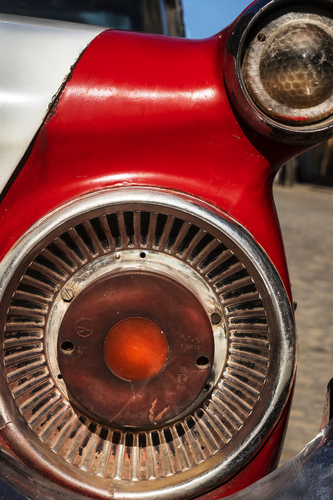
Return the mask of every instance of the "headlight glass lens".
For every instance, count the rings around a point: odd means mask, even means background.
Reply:
[[[267,93],[278,102],[294,108],[308,108],[318,105],[329,97],[333,91],[333,39],[325,30],[318,26],[308,23],[296,23],[279,30],[268,42],[262,52],[259,66],[260,78]]]
[[[333,112],[333,25],[332,20],[315,14],[294,13],[284,15],[268,24],[264,29],[253,38],[245,55],[242,68],[243,81],[250,95],[257,106],[264,112],[282,122],[292,122],[303,125],[320,122]]]

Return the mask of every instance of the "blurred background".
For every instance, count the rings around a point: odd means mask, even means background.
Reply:
[[[189,38],[204,38],[219,32],[237,18],[240,13],[249,5],[250,1],[246,0],[238,0],[234,1],[226,0],[205,0],[204,2],[201,0],[182,0],[186,36]]]

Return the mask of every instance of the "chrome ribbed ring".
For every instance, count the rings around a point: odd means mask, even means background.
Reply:
[[[293,322],[287,308],[289,303],[277,274],[258,247],[244,231],[193,200],[152,190],[119,189],[78,201],[50,216],[47,221],[23,238],[21,252],[14,256],[11,275],[4,285],[2,303],[7,302],[7,313],[3,317],[3,356],[6,382],[17,409],[15,420],[19,421],[18,427],[29,425],[28,438],[36,442],[43,461],[51,462],[54,454],[68,476],[79,470],[88,488],[112,488],[119,491],[119,498],[139,498],[142,490],[159,498],[181,498],[189,494],[188,478],[195,495],[209,488],[214,474],[224,481],[248,459],[249,447],[244,454],[244,447],[264,439],[281,414],[288,394],[288,386],[294,370],[294,341],[292,335]],[[152,266],[155,273],[166,274],[197,294],[209,317],[219,313],[223,320],[218,327],[212,325],[216,342],[214,361],[208,388],[181,415],[161,427],[142,430],[116,427],[95,420],[73,407],[67,395],[64,381],[59,378],[54,345],[57,327],[52,319],[65,291],[73,288],[73,283],[81,283],[86,268],[94,275],[95,263],[103,263],[104,272],[115,272],[127,260],[130,269]],[[279,285],[279,303],[274,304],[271,289]],[[162,485],[165,477],[172,486],[165,489]],[[25,459],[25,450],[15,449]],[[139,258],[143,250],[148,259]],[[24,246],[30,247],[28,259]]]

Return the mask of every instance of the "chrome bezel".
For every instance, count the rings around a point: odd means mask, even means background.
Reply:
[[[186,288],[197,297],[208,317],[217,312],[223,319],[223,312],[220,304],[215,295],[200,274],[175,257],[152,250],[144,249],[145,259],[143,260],[140,256],[142,249],[127,249],[103,256],[85,265],[67,281],[63,288],[68,288],[72,290],[76,298],[92,284],[103,278],[136,271],[147,272],[168,277]],[[57,379],[57,375],[60,371],[57,359],[57,335],[59,326],[71,304],[62,300],[60,290],[50,309],[48,321],[45,328],[45,350],[46,356],[49,361],[49,367],[55,383],[63,394],[68,397],[66,385],[63,379]],[[214,348],[214,358],[207,384],[211,387],[215,386],[222,371],[226,357],[227,345],[224,318],[219,324],[211,325],[213,334]],[[185,411],[177,416],[177,420],[189,413],[204,400],[206,394],[202,393]]]
[[[162,205],[172,213],[176,210],[201,221],[218,234],[223,233],[230,243],[235,255],[241,255],[253,273],[261,281],[269,313],[273,315],[278,337],[279,352],[276,359],[277,376],[268,383],[264,397],[259,400],[251,416],[256,419],[251,432],[242,439],[238,439],[237,445],[231,450],[226,447],[222,453],[217,453],[208,459],[208,467],[196,466],[200,474],[194,477],[191,468],[178,475],[180,483],[174,484],[158,479],[145,483],[145,491],[142,491],[142,484],[134,482],[127,491],[122,487],[116,492],[112,481],[85,473],[83,478],[80,471],[55,455],[52,451],[46,454],[44,445],[33,433],[22,419],[8,389],[4,368],[0,367],[3,389],[0,395],[0,424],[1,434],[25,462],[55,481],[66,485],[71,489],[95,498],[107,498],[111,488],[115,498],[128,499],[179,499],[198,495],[214,487],[218,478],[219,483],[227,480],[249,461],[267,438],[281,417],[289,397],[295,374],[295,362],[296,344],[294,320],[289,299],[280,277],[267,255],[246,230],[217,209],[195,198],[158,189],[130,188],[116,188],[89,195],[69,203],[40,220],[26,233],[20,239],[0,264],[0,303],[11,291],[11,282],[20,276],[20,268],[26,257],[36,250],[65,224],[75,223],[75,219],[110,206],[124,206],[124,204],[139,204],[158,207]]]
[[[244,82],[242,72],[242,66],[245,54],[252,42],[260,32],[265,32],[265,27],[277,25],[280,19],[295,9],[295,13],[299,13],[301,18],[313,14],[317,16],[318,12],[331,21],[333,0],[320,0],[312,7],[303,7],[297,2],[288,2],[284,0],[261,0],[249,7],[242,15],[233,27],[226,45],[224,64],[223,68],[224,80],[230,101],[244,121],[250,125],[253,129],[262,135],[288,144],[301,145],[308,145],[315,144],[329,138],[332,134],[333,128],[333,114],[329,115],[320,122],[302,125],[299,121],[296,125],[285,122],[285,117],[281,122],[276,118],[268,116],[256,103],[250,94]],[[275,108],[275,115],[278,115],[278,107],[284,114],[288,108],[276,103]],[[271,100],[272,106],[276,102]],[[258,48],[257,55],[261,54]]]

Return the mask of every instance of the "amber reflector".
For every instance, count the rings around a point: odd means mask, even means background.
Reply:
[[[106,337],[104,343],[104,357],[108,366],[113,373],[119,377],[132,382],[140,381],[148,379],[156,375],[163,367],[167,358],[168,352],[168,344],[165,336],[160,327],[150,320],[143,318],[127,318],[117,323],[111,328]]]

